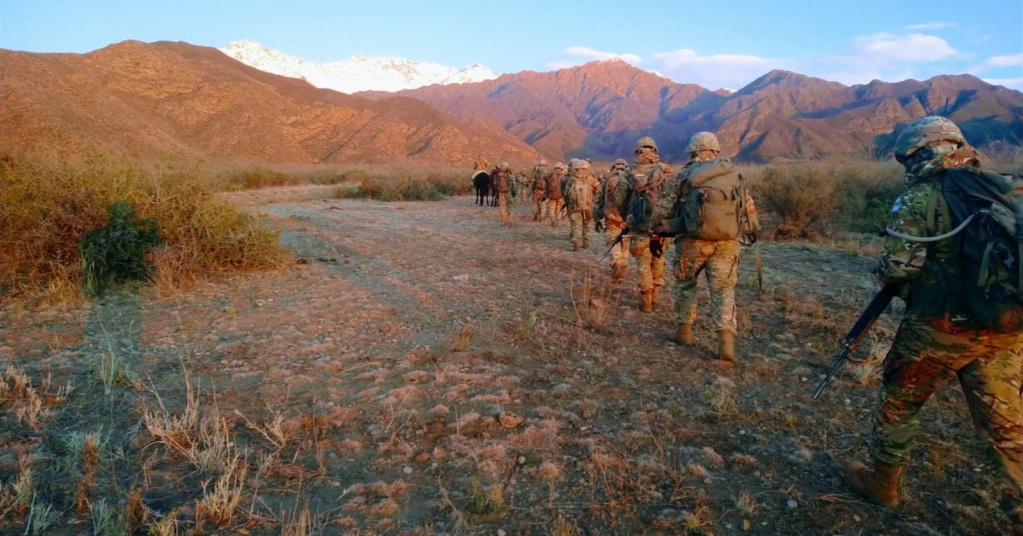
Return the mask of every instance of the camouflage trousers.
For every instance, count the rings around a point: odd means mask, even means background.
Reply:
[[[710,293],[711,309],[716,331],[727,331],[736,332],[736,311],[734,293],[738,272],[740,244],[738,240],[718,241],[680,239],[676,244],[676,261],[674,269],[675,282],[673,287],[674,309],[675,321],[680,324],[692,324],[697,314],[697,287],[699,274],[705,271]]]
[[[629,244],[629,250],[637,265],[639,289],[643,294],[663,285],[665,266],[664,250],[670,243],[670,239],[666,238],[632,237]],[[650,249],[651,241],[661,241],[661,255],[655,258]]]
[[[875,459],[891,465],[901,465],[906,461],[909,447],[920,425],[919,413],[922,406],[943,380],[955,373],[964,393],[975,426],[986,433],[989,443],[1010,486],[1010,494],[1023,506],[1023,485],[1023,400],[1021,396],[1021,367],[1023,363],[1023,333],[1012,334],[978,333],[972,330],[954,334],[939,330],[932,318],[907,316],[902,322],[884,362],[883,379],[879,394],[880,404],[873,431],[872,455]]]
[[[613,247],[609,254],[612,272],[619,272],[624,273],[627,269],[629,257],[629,250],[630,238],[623,238],[621,242]],[[625,228],[625,223],[622,221],[613,221],[607,218],[605,230],[605,244],[609,246]]]
[[[569,213],[570,232],[569,236],[573,245],[581,245],[588,248],[589,240],[589,235],[591,224],[591,212],[588,208],[587,210],[577,210]]]
[[[564,205],[564,199],[560,199],[556,200],[547,200],[547,205],[548,213],[551,219],[551,227],[559,227],[560,216],[561,210]]]
[[[505,192],[506,193],[498,193],[498,202],[499,212],[501,219],[507,219],[511,217],[511,212],[509,208],[510,201],[510,194]]]
[[[547,205],[545,198],[544,200],[542,190],[536,190],[533,195],[532,201],[534,205],[534,220],[543,222],[545,218],[545,212]]]

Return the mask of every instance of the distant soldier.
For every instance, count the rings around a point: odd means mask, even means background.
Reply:
[[[986,217],[968,207],[966,192],[982,192],[986,208],[1019,211],[1019,201],[1010,198],[1011,207],[990,202],[1004,197],[1014,187],[1005,177],[980,169],[977,151],[968,145],[956,123],[939,116],[927,116],[912,122],[900,131],[895,141],[895,158],[904,166],[907,190],[897,198],[888,219],[887,235],[874,273],[883,284],[899,284],[899,295],[906,303],[905,313],[885,360],[871,443],[872,467],[854,460],[846,472],[854,490],[876,504],[893,507],[899,503],[899,479],[921,421],[920,412],[930,396],[953,374],[958,380],[975,425],[986,433],[986,446],[1007,487],[1001,499],[1014,534],[1023,535],[1023,402],[1021,396],[1023,353],[1023,332],[1019,331],[1018,311],[1008,308],[1009,318],[996,314],[991,317],[1011,322],[986,324],[980,316],[1003,289],[989,278],[981,284],[976,274],[987,275],[982,261],[966,257],[967,249],[987,250],[980,228],[967,227],[970,219]],[[1018,253],[998,257],[1011,275],[1019,269]],[[991,296],[972,295],[982,285],[992,285]],[[1018,233],[1020,221],[1014,219],[1016,225],[1008,235]],[[1016,252],[1015,241],[1009,249]]]
[[[580,243],[584,249],[589,248],[589,228],[592,217],[593,201],[599,189],[599,182],[588,161],[577,159],[572,159],[569,164],[567,179],[563,190],[563,194],[570,224],[570,237],[574,251],[578,251]]]
[[[474,162],[474,171],[483,171],[490,172],[490,164],[488,160],[481,154],[479,154]]]
[[[610,246],[617,236],[621,234],[625,226],[625,219],[628,209],[628,184],[624,177],[628,164],[625,159],[618,159],[612,166],[606,177],[602,182],[594,204],[593,214],[596,231],[605,231],[605,243]],[[627,270],[629,257],[629,238],[623,238],[620,242],[612,247],[610,253],[610,264],[612,272],[611,283],[617,283],[623,278]]]
[[[511,191],[513,179],[511,168],[508,162],[501,162],[495,171],[493,177],[493,185],[500,216],[504,220],[508,220],[511,216],[509,205],[509,198]]]
[[[651,137],[642,137],[637,142],[634,152],[635,157],[633,164],[626,172],[625,178],[629,189],[629,213],[626,220],[626,226],[634,236],[629,245],[632,257],[636,260],[641,300],[639,307],[642,312],[651,312],[658,296],[658,290],[663,284],[665,268],[664,249],[671,240],[651,234],[651,220],[658,196],[666,181],[672,174],[672,169],[660,161],[656,144]]]
[[[547,212],[551,220],[551,227],[557,227],[560,219],[560,215],[564,202],[562,195],[562,179],[565,175],[567,171],[567,167],[563,162],[559,162],[554,166],[554,170],[547,174],[545,178],[545,187],[543,193],[546,203]],[[541,215],[541,222],[543,218]]]
[[[525,204],[528,197],[530,197],[531,189],[531,180],[528,173],[524,168],[515,174],[516,190],[516,194],[519,205]]]
[[[692,136],[688,148],[690,160],[670,181],[663,191],[654,212],[653,223],[656,232],[675,235],[676,260],[674,269],[675,281],[673,289],[674,315],[678,328],[676,339],[682,345],[693,345],[692,325],[697,313],[697,277],[706,269],[715,329],[719,336],[719,360],[730,365],[735,362],[734,341],[736,330],[736,309],[734,295],[739,263],[740,241],[756,231],[757,217],[755,206],[743,179],[729,160],[719,157],[720,147],[716,136],[709,132],[699,132]]]
[[[546,161],[542,159],[537,162],[532,171],[531,183],[532,195],[532,201],[534,205],[534,221],[542,222],[544,218],[545,203],[544,192],[546,188],[546,177],[549,173],[548,165]]]

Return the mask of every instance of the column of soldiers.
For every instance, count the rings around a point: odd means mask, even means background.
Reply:
[[[907,190],[895,203],[889,220],[888,233],[875,272],[882,283],[899,285],[907,310],[884,363],[881,397],[872,432],[872,464],[849,462],[845,472],[853,490],[876,504],[893,508],[899,504],[899,482],[910,445],[920,423],[919,411],[944,377],[955,374],[960,382],[976,425],[983,430],[1007,485],[1002,498],[1014,534],[1023,534],[1023,367],[1023,331],[990,331],[955,306],[944,288],[935,274],[962,272],[963,259],[951,254],[951,238],[934,230],[935,218],[929,216],[943,176],[955,172],[981,174],[976,151],[966,143],[957,125],[942,117],[930,116],[915,121],[899,132],[896,141],[896,159],[905,166]],[[556,227],[563,196],[567,202],[573,251],[589,247],[590,214],[597,232],[603,230],[610,255],[611,283],[619,283],[625,276],[630,256],[636,260],[641,311],[650,312],[665,277],[664,250],[674,236],[673,319],[678,329],[673,338],[682,346],[693,345],[693,325],[697,312],[696,288],[699,274],[706,273],[713,326],[718,336],[717,364],[729,367],[735,363],[736,307],[734,294],[742,246],[755,242],[757,213],[748,189],[740,188],[736,199],[747,220],[738,224],[739,233],[693,232],[692,201],[704,197],[703,185],[716,178],[737,175],[731,162],[720,156],[721,148],[714,133],[700,131],[689,140],[688,161],[676,174],[659,159],[657,144],[647,136],[637,141],[632,165],[619,158],[598,181],[586,161],[572,160],[568,166],[558,162],[551,171],[543,159],[534,166],[528,187],[532,193],[535,222],[549,218]],[[639,199],[657,199],[648,218],[644,218]]]

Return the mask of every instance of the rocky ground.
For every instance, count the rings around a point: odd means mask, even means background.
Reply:
[[[559,229],[532,222],[526,206],[515,207],[515,219],[502,223],[495,208],[476,206],[468,196],[436,202],[396,203],[334,199],[330,188],[304,187],[233,193],[232,200],[282,229],[282,243],[294,252],[294,263],[278,271],[226,275],[164,297],[151,289],[119,292],[95,304],[33,309],[5,303],[0,330],[0,364],[25,374],[44,397],[44,410],[35,426],[15,414],[9,398],[0,425],[0,482],[10,495],[31,459],[35,495],[31,507],[10,507],[0,529],[29,532],[44,503],[51,505],[49,530],[73,535],[95,530],[100,497],[136,525],[172,524],[183,533],[300,534],[1000,534],[1006,520],[996,509],[997,482],[955,384],[947,384],[928,406],[904,485],[904,504],[894,511],[871,506],[850,492],[841,469],[849,459],[864,457],[877,385],[876,364],[843,368],[818,401],[809,397],[849,327],[877,287],[868,274],[873,254],[853,253],[855,245],[762,242],[763,288],[759,288],[753,250],[744,251],[737,296],[739,308],[738,366],[727,371],[716,366],[704,281],[694,348],[672,344],[671,293],[663,290],[652,315],[638,312],[634,265],[626,281],[611,288],[601,239],[588,250],[572,253],[565,221]],[[85,433],[103,439],[93,475],[68,461],[80,452],[68,438]],[[877,361],[893,333],[895,317],[883,317],[856,355]],[[155,423],[196,413],[186,447],[161,434]],[[210,515],[210,498],[230,486],[223,475],[234,474],[238,500],[225,518]],[[99,372],[112,355],[121,368],[113,376]]]

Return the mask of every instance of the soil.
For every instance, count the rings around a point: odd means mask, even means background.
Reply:
[[[76,387],[63,403],[53,403],[44,425],[32,428],[6,414],[0,427],[0,482],[9,488],[19,475],[18,461],[32,454],[39,498],[53,503],[62,533],[76,534],[95,526],[95,517],[75,511],[71,494],[82,476],[59,464],[69,433],[100,430],[107,446],[93,492],[121,505],[128,489],[140,490],[150,522],[172,516],[199,533],[511,534],[1000,534],[1008,524],[996,507],[998,482],[956,384],[946,384],[926,407],[897,510],[872,506],[852,493],[841,470],[850,459],[865,459],[878,382],[875,365],[896,327],[898,308],[882,318],[854,355],[875,364],[842,368],[818,400],[810,398],[852,323],[878,287],[869,274],[873,256],[821,243],[764,242],[744,251],[736,297],[739,311],[738,366],[718,367],[704,280],[693,348],[672,343],[670,272],[652,313],[639,312],[634,264],[624,282],[611,286],[602,237],[573,253],[565,220],[558,229],[532,221],[528,206],[516,206],[510,222],[465,196],[434,202],[382,202],[334,199],[328,187],[299,187],[244,192],[230,195],[243,209],[282,228],[281,243],[294,252],[294,263],[276,271],[225,274],[164,297],[150,288],[124,290],[91,304],[31,309],[5,303],[0,328],[0,364],[23,369],[40,390],[52,394],[69,381]],[[249,466],[242,503],[220,528],[199,521],[194,502],[212,491],[215,479],[195,469],[139,423],[147,410],[183,411],[190,391],[198,394],[204,412],[221,416],[233,436],[232,448]],[[106,388],[98,379],[97,363],[103,353],[119,355],[126,365],[125,381]],[[23,511],[0,522],[0,530],[24,530],[31,515]],[[759,249],[763,264],[762,289],[754,260]],[[277,417],[282,439],[267,432]]]

